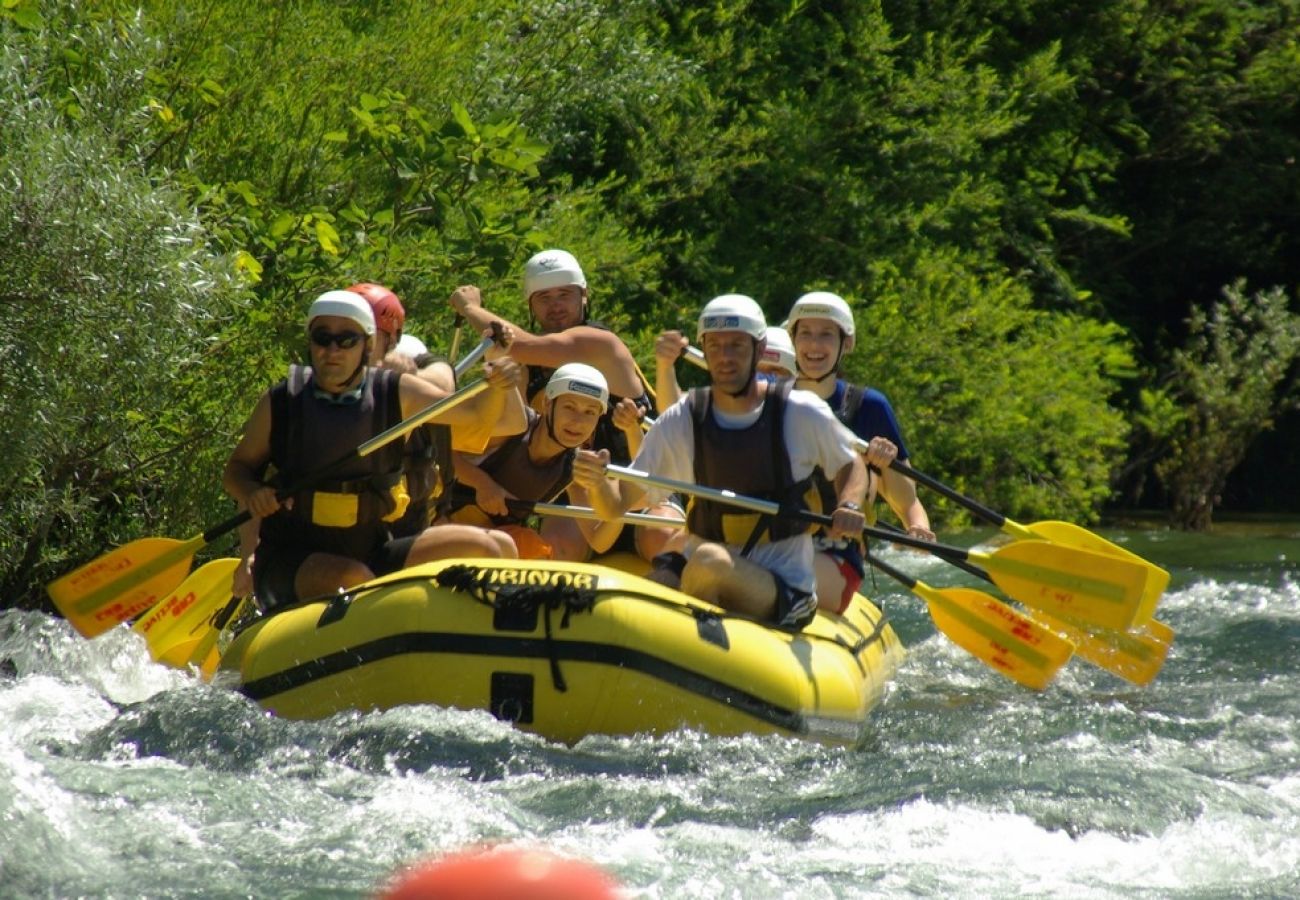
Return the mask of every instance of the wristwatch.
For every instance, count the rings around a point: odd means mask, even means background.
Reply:
[[[861,505],[853,501],[846,501],[840,503],[837,508],[847,509],[856,512],[861,512],[862,510]]]

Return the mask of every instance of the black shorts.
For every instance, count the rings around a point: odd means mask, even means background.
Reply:
[[[268,611],[287,606],[308,598],[298,598],[295,585],[296,576],[303,563],[314,553],[327,552],[306,545],[283,545],[262,541],[256,550],[253,569],[255,595],[264,609]],[[418,534],[385,540],[362,560],[376,577],[402,569]]]

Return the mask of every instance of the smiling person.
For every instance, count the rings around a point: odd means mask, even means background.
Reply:
[[[256,596],[267,610],[332,593],[408,565],[455,556],[515,557],[516,551],[508,536],[469,526],[434,526],[405,537],[394,538],[389,525],[403,514],[407,500],[403,475],[404,442],[400,438],[330,474],[330,480],[280,502],[277,492],[356,450],[358,446],[450,394],[423,379],[369,366],[376,328],[371,306],[359,293],[329,290],[313,302],[306,317],[311,367],[291,366],[287,377],[262,395],[226,465],[223,476],[224,489],[259,521],[252,573]],[[523,429],[524,413],[515,385],[517,366],[504,356],[488,364],[489,390],[441,413],[434,421],[454,426],[473,426],[481,420],[495,421],[503,431]]]
[[[615,462],[627,463],[638,450],[642,437],[640,419],[655,412],[655,404],[629,350],[617,335],[589,317],[590,303],[586,277],[575,257],[565,250],[549,249],[537,253],[525,263],[523,283],[530,316],[541,332],[535,335],[516,327],[510,355],[528,369],[525,397],[533,409],[541,411],[544,390],[555,370],[569,362],[583,362],[602,372],[608,386],[610,403],[591,438],[590,447],[608,450]],[[543,522],[542,534],[558,559],[581,562],[590,556],[590,545],[574,521],[552,517]],[[488,329],[493,322],[510,323],[485,308],[479,288],[465,284],[452,293],[449,302],[476,330]],[[619,549],[634,549],[643,559],[651,559],[677,537],[675,528],[653,527],[628,528],[629,536],[616,542]],[[680,518],[684,515],[679,504],[667,502],[648,512]]]
[[[792,380],[768,381],[757,378],[758,365],[766,346],[766,321],[760,306],[746,295],[728,294],[711,299],[699,317],[697,335],[708,366],[710,386],[691,389],[683,400],[665,410],[647,434],[632,467],[653,475],[802,507],[816,469],[833,473],[837,491],[831,534],[837,537],[859,534],[864,522],[861,509],[866,483],[864,461],[851,449],[830,410],[818,398],[792,389]],[[680,573],[681,591],[787,629],[800,629],[813,619],[817,606],[813,543],[807,526],[792,518],[766,517],[696,497],[688,510],[686,550],[676,559],[662,561]],[[608,453],[580,453],[574,465],[574,479],[588,490],[592,505],[604,518],[615,518],[645,499],[646,490],[638,485],[605,478]]]
[[[510,507],[507,500],[550,502],[566,492],[576,505],[587,505],[588,497],[584,488],[571,482],[576,450],[589,440],[608,404],[608,385],[599,370],[581,363],[569,363],[555,370],[545,387],[542,413],[528,409],[529,424],[524,433],[504,439],[482,456],[454,455],[458,482],[473,490],[454,493],[449,514],[453,521],[485,525],[505,530],[515,541],[522,558],[552,558],[552,548],[544,538],[527,527],[528,512]],[[585,541],[598,553],[606,551],[621,533],[621,522],[584,521],[576,523]]]
[[[849,304],[837,294],[819,291],[804,294],[793,304],[786,323],[794,345],[797,372],[796,388],[810,391],[825,400],[840,421],[857,436],[868,443],[867,464],[881,472],[878,486],[869,469],[868,498],[873,502],[877,489],[911,536],[931,541],[935,539],[925,508],[917,496],[913,481],[889,466],[896,459],[906,462],[909,458],[894,411],[883,393],[873,388],[851,384],[839,376],[841,360],[854,348],[856,328]],[[819,594],[824,607],[839,611],[845,608],[865,575],[859,543],[820,536],[816,539]],[[831,490],[822,482],[823,496]]]

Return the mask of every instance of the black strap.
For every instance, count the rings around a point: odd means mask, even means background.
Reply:
[[[865,387],[854,384],[847,384],[837,412],[837,418],[845,425],[851,428],[861,407],[865,392]]]

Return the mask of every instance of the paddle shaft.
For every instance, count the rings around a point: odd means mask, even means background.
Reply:
[[[607,474],[618,479],[702,497],[771,516],[792,516],[810,523],[829,527],[833,521],[832,517],[806,510],[786,509],[776,502],[736,494],[729,490],[721,490],[655,475],[616,465],[608,465]],[[904,545],[951,555],[964,560],[968,558],[968,552],[962,548],[940,544],[866,525],[861,531],[868,536],[890,541]]]
[[[464,321],[464,316],[458,313],[454,316],[453,327],[453,333],[452,340],[448,356],[454,360],[458,354],[460,345]]]
[[[434,417],[478,395],[490,386],[481,379],[432,404],[408,418],[364,442],[352,451],[277,492],[277,498],[283,500],[322,481],[338,469],[370,454],[419,427]],[[252,514],[248,510],[244,510],[201,533],[202,547],[252,519]]]
[[[961,494],[929,475],[907,464],[896,461],[890,467],[912,480],[928,488],[957,503],[981,519],[999,528],[1005,528],[1008,524],[1006,517],[973,499]],[[868,451],[868,443],[860,439],[852,441],[853,448],[861,454]],[[1020,527],[1015,529],[1019,537],[1030,537],[1027,529]]]
[[[480,342],[465,358],[454,365],[454,373],[457,380],[461,378],[463,374],[475,365],[492,345],[494,342],[494,337],[485,337]]]
[[[991,584],[995,583],[994,579],[985,571],[968,560],[963,558],[950,558],[944,552],[936,551],[935,555],[954,566],[974,576]],[[879,527],[887,531],[892,535],[891,540],[900,535],[907,536],[906,532],[888,523],[880,523]],[[934,544],[928,546],[943,546]]]
[[[531,513],[577,519],[603,521],[609,521],[590,507],[529,501],[524,501],[511,499],[506,501],[512,511],[520,513]],[[637,513],[626,513],[618,520],[629,524],[677,527],[685,527],[685,520],[670,517]]]

